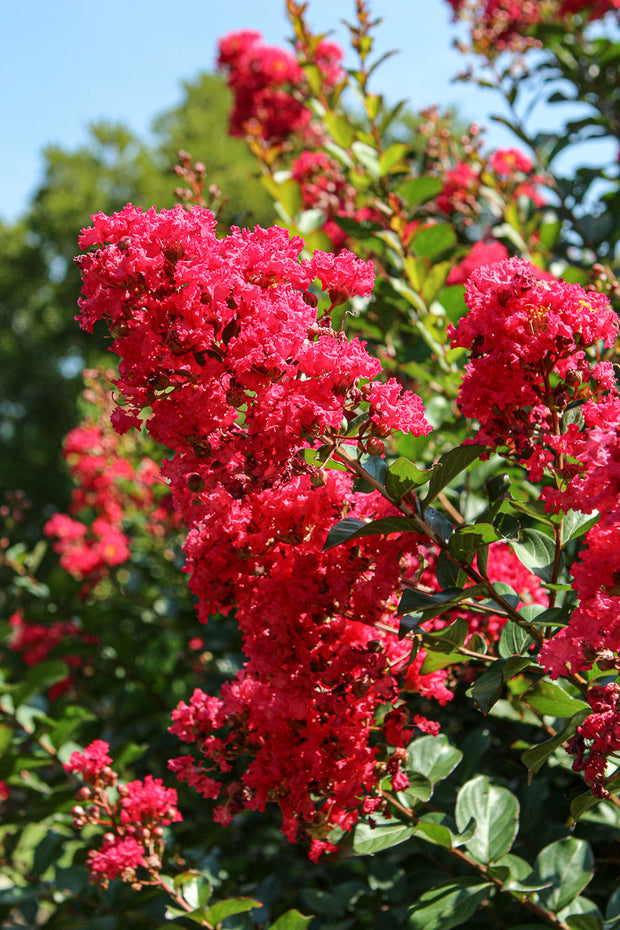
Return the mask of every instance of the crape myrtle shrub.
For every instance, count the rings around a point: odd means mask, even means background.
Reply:
[[[69,512],[52,515],[35,550],[13,542],[28,502],[8,491],[2,507],[3,610],[0,795],[3,810],[0,909],[4,927],[142,927],[544,927],[613,930],[620,922],[620,896],[616,893],[620,727],[620,570],[615,543],[620,519],[619,396],[615,372],[618,285],[614,275],[619,170],[579,166],[568,180],[554,173],[555,160],[573,140],[618,136],[613,107],[619,55],[611,3],[450,3],[454,15],[471,23],[472,79],[496,87],[509,104],[516,146],[490,151],[477,124],[458,131],[438,106],[421,112],[414,141],[395,141],[399,110],[373,91],[375,20],[359,0],[348,53],[308,28],[304,6],[287,5],[294,37],[290,50],[268,47],[254,30],[221,39],[218,62],[234,95],[228,131],[246,140],[278,217],[271,227],[225,229],[217,223],[218,191],[207,208],[202,167],[181,153],[182,206],[96,214],[80,235],[82,288],[78,319],[82,329],[107,333],[118,371],[87,371],[82,423],[65,438],[64,454],[74,488]],[[585,117],[535,136],[524,119],[534,93],[553,102],[582,100]]]

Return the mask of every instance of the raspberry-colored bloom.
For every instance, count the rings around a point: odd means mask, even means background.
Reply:
[[[548,379],[551,372],[568,383],[556,389],[551,403],[561,412],[573,397],[572,384],[589,382],[599,388],[605,373],[590,364],[585,349],[599,342],[609,347],[613,344],[618,328],[617,318],[605,297],[559,280],[540,280],[535,267],[518,258],[475,269],[467,281],[466,300],[469,311],[456,328],[450,324],[448,331],[452,345],[471,349],[472,353],[459,394],[459,404],[464,415],[480,421],[479,440],[492,446],[505,445],[516,449],[524,458],[531,457],[530,474],[537,481],[551,452],[545,452],[542,460],[533,446],[538,437],[552,434]]]
[[[496,240],[486,240],[475,243],[466,257],[451,269],[446,282],[449,285],[464,284],[475,269],[486,265],[506,260],[510,257],[504,245]]]
[[[136,869],[140,866],[146,866],[143,846],[132,836],[119,836],[111,840],[105,841],[100,849],[89,853],[87,864],[92,875],[98,882],[103,879],[112,880],[120,876],[123,880],[132,880]]]
[[[74,751],[71,755],[68,763],[64,763],[64,768],[67,773],[82,773],[85,779],[94,782],[100,775],[103,769],[110,766],[112,762],[112,758],[108,754],[109,744],[101,740],[95,740],[82,751]]]
[[[108,322],[121,358],[119,384],[129,418],[149,408],[148,430],[176,454],[163,465],[177,508],[187,521],[186,564],[201,620],[233,610],[242,633],[246,660],[242,671],[214,697],[198,691],[174,711],[172,731],[195,748],[196,755],[171,761],[174,771],[208,797],[217,798],[216,819],[224,824],[243,808],[263,810],[270,801],[281,806],[284,833],[292,840],[312,837],[311,855],[331,847],[326,837],[334,825],[346,831],[358,820],[360,798],[375,789],[381,777],[376,741],[370,739],[374,713],[382,704],[399,702],[399,689],[411,646],[398,640],[395,614],[402,568],[417,565],[419,540],[412,534],[380,541],[369,539],[323,552],[327,530],[345,514],[366,520],[394,512],[381,495],[354,493],[350,475],[306,464],[306,454],[316,445],[340,440],[343,424],[367,410],[367,432],[404,429],[421,436],[429,430],[419,398],[393,382],[373,383],[381,367],[360,342],[332,329],[327,317],[317,319],[316,282],[335,306],[354,295],[370,295],[374,274],[372,265],[343,250],[339,255],[317,252],[310,260],[299,260],[303,242],[281,229],[234,230],[224,239],[215,238],[213,216],[204,209],[142,212],[130,206],[111,218],[98,214],[80,242],[98,247],[80,259],[83,271],[82,325],[89,330],[102,317]],[[427,696],[439,695],[447,676],[443,672]]]
[[[137,780],[126,784],[121,801],[120,823],[124,825],[130,824],[149,825],[168,825],[174,821],[180,821],[182,818],[176,806],[177,802],[177,793],[175,789],[165,787],[161,780],[147,775],[144,781]]]
[[[588,700],[593,710],[592,714],[578,727],[575,736],[568,742],[567,749],[575,758],[573,762],[573,771],[583,772],[586,783],[591,787],[594,795],[601,798],[609,798],[609,792],[605,785],[605,771],[609,757],[620,750],[620,687],[616,682],[599,687],[592,687],[588,694]]]
[[[499,149],[492,153],[489,159],[490,166],[495,173],[504,178],[508,178],[517,173],[528,174],[532,171],[533,167],[531,160],[524,154],[518,150],[513,148],[507,149]]]

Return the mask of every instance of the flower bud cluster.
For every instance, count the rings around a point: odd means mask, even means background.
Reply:
[[[140,886],[136,871],[140,866],[152,873],[160,869],[163,849],[163,828],[182,819],[177,807],[177,791],[166,788],[160,779],[147,776],[144,781],[120,782],[112,766],[112,759],[108,754],[109,744],[97,739],[82,751],[73,752],[64,767],[66,772],[80,776],[85,784],[77,793],[78,804],[72,810],[75,828],[80,830],[89,825],[103,826],[106,830],[100,848],[90,852],[87,860],[91,881],[105,888],[109,881],[116,878]]]
[[[216,698],[198,690],[174,712],[173,732],[196,747],[198,758],[187,755],[171,762],[171,767],[205,796],[219,799],[216,817],[224,823],[244,807],[261,810],[271,801],[280,805],[288,838],[308,837],[314,858],[331,845],[326,838],[334,825],[349,830],[359,815],[360,798],[379,789],[379,746],[369,740],[376,708],[397,701],[410,647],[397,639],[394,612],[401,573],[417,570],[418,538],[367,539],[323,553],[327,530],[345,514],[366,520],[392,512],[381,495],[355,493],[346,471],[321,469],[311,461],[317,442],[336,453],[344,441],[363,450],[371,438],[385,439],[395,429],[422,435],[429,431],[420,399],[391,380],[378,384],[379,362],[369,356],[362,343],[330,328],[328,314],[318,315],[317,304],[370,294],[373,266],[345,251],[299,260],[303,242],[280,229],[234,230],[228,238],[216,240],[212,215],[201,209],[143,213],[129,206],[111,218],[98,214],[80,244],[97,248],[80,258],[83,271],[82,325],[89,329],[102,317],[117,335],[113,348],[121,357],[119,381],[125,405],[112,415],[120,430],[141,422],[140,412],[148,407],[148,431],[176,454],[163,465],[176,505],[190,528],[184,550],[201,621],[233,610],[242,632],[246,664]],[[348,428],[365,408],[368,419],[357,431]],[[177,244],[174,263],[170,258],[172,241]]]
[[[570,17],[576,14],[591,22],[604,16],[608,11],[620,9],[620,0],[478,0],[477,0],[447,0],[454,12],[454,17],[469,21],[471,25],[472,50],[493,60],[504,50],[521,54],[529,48],[542,46],[540,40],[536,38],[536,26],[543,22],[569,26]]]

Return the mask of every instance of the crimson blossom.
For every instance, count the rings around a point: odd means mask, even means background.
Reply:
[[[536,268],[521,260],[513,259],[473,270],[466,287],[467,314],[451,332],[452,344],[472,349],[459,395],[459,405],[466,415],[480,420],[479,438],[489,445],[503,448],[517,457],[536,481],[546,475],[553,479],[541,492],[548,507],[558,512],[573,510],[594,515],[595,523],[586,533],[578,560],[571,566],[572,586],[578,600],[568,623],[543,645],[537,658],[552,678],[579,673],[598,663],[599,669],[620,671],[620,571],[616,554],[620,522],[620,396],[611,364],[600,360],[600,347],[611,347],[617,337],[618,321],[605,296],[558,280],[541,280]],[[574,769],[581,771],[598,796],[606,796],[605,773],[608,755],[617,751],[620,724],[616,686],[592,687],[589,698],[594,711],[579,728],[568,749],[575,755]]]
[[[447,331],[452,345],[471,349],[471,355],[459,393],[458,404],[464,415],[479,421],[478,441],[493,447],[505,447],[519,456],[533,480],[540,480],[545,466],[555,459],[552,437],[560,434],[560,417],[569,404],[598,396],[612,387],[614,382],[611,363],[590,361],[586,351],[596,345],[613,346],[619,323],[605,296],[553,278],[522,259],[511,259],[475,269],[467,280],[465,299],[469,310],[456,327],[450,324]]]
[[[85,809],[80,803],[73,808],[74,825],[80,830],[87,825],[104,826],[106,830],[100,847],[90,851],[87,861],[91,880],[105,888],[110,880],[117,878],[134,883],[138,880],[136,870],[142,867],[153,873],[161,869],[164,827],[183,819],[177,808],[177,793],[175,789],[165,787],[161,780],[148,775],[144,781],[120,782],[113,768],[108,742],[96,740],[82,750],[74,751],[64,766],[66,772],[81,777],[84,783],[76,795],[81,802],[88,802]]]
[[[282,143],[294,134],[306,131],[311,119],[311,112],[295,91],[305,84],[304,72],[294,56],[285,50],[263,44],[261,32],[243,30],[227,35],[219,41],[218,67],[227,72],[227,82],[234,96],[234,104],[230,118],[229,131],[232,136],[254,136],[269,144]],[[315,62],[321,73],[325,89],[330,91],[343,76],[339,63],[343,56],[342,50],[334,43],[321,40],[315,50]]]
[[[174,712],[172,731],[198,751],[170,762],[172,769],[205,796],[217,799],[216,818],[224,824],[243,807],[262,810],[270,800],[281,806],[285,835],[310,840],[312,858],[333,847],[329,835],[333,827],[348,830],[359,817],[360,800],[368,796],[365,811],[384,805],[380,785],[387,775],[397,787],[407,782],[400,763],[414,727],[435,732],[436,726],[417,713],[410,718],[399,695],[409,658],[409,644],[397,639],[394,616],[401,576],[419,572],[419,541],[414,534],[376,542],[376,538],[322,552],[328,529],[346,514],[366,521],[395,511],[379,494],[354,492],[348,472],[318,467],[315,449],[319,443],[336,462],[340,445],[348,443],[362,451],[400,429],[419,436],[429,431],[420,399],[393,380],[376,382],[381,363],[369,356],[363,343],[331,328],[329,313],[352,296],[369,296],[374,281],[373,266],[346,251],[299,260],[304,241],[279,228],[234,231],[218,241],[213,214],[203,209],[142,212],[130,205],[111,218],[99,213],[80,239],[82,247],[95,249],[79,258],[84,280],[80,322],[88,330],[105,318],[121,359],[117,384],[125,400],[112,416],[120,431],[145,422],[151,435],[176,453],[162,465],[177,507],[189,529],[184,549],[201,620],[233,612],[243,636],[245,666],[216,698],[198,690]],[[370,738],[376,709],[392,704],[390,739]],[[446,702],[445,673],[420,682],[420,694]]]

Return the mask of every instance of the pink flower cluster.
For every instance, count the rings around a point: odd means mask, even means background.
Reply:
[[[142,867],[152,872],[161,868],[161,856],[163,849],[163,828],[182,819],[177,807],[177,792],[164,786],[162,781],[149,775],[144,781],[120,782],[112,767],[112,758],[108,754],[109,744],[97,739],[83,750],[73,752],[64,767],[66,772],[80,776],[85,783],[78,793],[77,798],[88,805],[86,809],[80,804],[73,808],[74,825],[80,830],[88,824],[106,827],[101,847],[90,852],[87,861],[92,881],[106,887],[109,881],[119,877],[124,881],[137,883],[136,869]]]
[[[123,527],[129,513],[137,511],[146,521],[147,530],[160,536],[174,524],[169,495],[160,482],[158,466],[151,459],[137,455],[132,440],[121,439],[109,423],[112,404],[104,385],[105,379],[109,383],[113,374],[87,370],[85,374],[89,386],[85,394],[98,410],[98,421],[90,418],[69,433],[64,442],[64,456],[74,483],[70,513],[82,516],[83,521],[62,513],[54,514],[43,528],[46,535],[57,538],[53,548],[60,554],[62,567],[77,579],[85,580],[84,593],[88,592],[109,570],[125,562],[130,557],[129,538]]]
[[[517,258],[474,270],[465,289],[470,312],[451,333],[452,343],[473,350],[458,399],[463,413],[480,421],[479,438],[488,445],[502,447],[516,455],[536,481],[546,472],[555,479],[541,494],[552,510],[600,514],[585,536],[585,546],[571,570],[578,603],[566,625],[540,648],[539,661],[553,678],[590,669],[595,662],[602,671],[620,670],[620,575],[616,545],[620,523],[620,396],[610,362],[599,361],[601,348],[613,346],[618,334],[618,320],[604,296],[558,280],[540,280],[535,269]],[[576,754],[575,767],[601,797],[605,794],[604,777],[607,756],[618,748],[615,734],[620,731],[616,685],[591,688],[590,697],[594,712],[579,729],[570,749]],[[580,406],[581,423],[573,415],[569,424],[562,424],[562,417],[569,407]]]
[[[470,21],[473,50],[492,59],[505,50],[521,53],[532,47],[539,47],[541,43],[536,37],[536,26],[542,22],[557,23],[569,26],[570,17],[578,13],[589,22],[600,18],[610,11],[620,9],[620,0],[546,0],[545,4],[538,0],[447,0],[456,17]]]
[[[381,215],[370,207],[357,207],[356,202],[357,192],[353,186],[347,182],[338,163],[324,152],[306,150],[297,157],[291,166],[291,177],[299,183],[304,209],[319,209],[325,213],[326,219],[321,229],[328,237],[337,251],[343,248],[347,239],[347,235],[336,222],[335,217],[347,217],[357,220],[379,219]]]
[[[73,640],[77,643],[92,644],[99,642],[96,637],[83,633],[75,623],[71,622],[54,621],[47,625],[32,622],[24,618],[22,611],[17,611],[8,619],[13,632],[8,641],[8,645],[12,652],[21,654],[21,658],[28,667],[33,667],[45,661],[53,650],[62,643]],[[75,682],[72,674],[49,687],[48,694],[49,700],[55,700],[68,690]],[[84,665],[85,657],[78,655],[65,655],[62,660],[71,668],[77,671]]]
[[[592,789],[594,796],[604,798],[609,797],[610,793],[604,783],[609,757],[617,754],[620,750],[620,684],[610,683],[606,685],[591,688],[587,697],[594,712],[578,727],[575,735],[568,743],[568,751],[574,756],[573,769],[578,772],[583,772],[585,781]]]
[[[251,136],[271,145],[285,142],[292,134],[302,132],[311,121],[311,113],[304,102],[304,94],[298,90],[305,87],[304,72],[293,55],[278,47],[265,45],[260,32],[245,30],[228,35],[219,41],[218,67],[226,71],[228,84],[234,95],[234,105],[230,118],[230,134],[236,136]],[[316,48],[316,64],[319,68],[327,89],[334,86],[343,75],[338,62],[342,59],[342,51],[336,44],[322,40]]]
[[[450,324],[448,331],[452,345],[471,349],[471,355],[459,393],[458,402],[464,415],[480,422],[477,439],[486,445],[506,447],[524,460],[533,480],[540,480],[544,466],[554,461],[555,452],[549,445],[549,437],[559,434],[559,418],[570,403],[598,395],[613,385],[613,371],[610,363],[592,364],[586,351],[599,343],[610,347],[616,338],[618,322],[605,296],[559,280],[541,280],[541,271],[523,260],[512,259],[475,269],[467,281],[466,298],[469,311],[456,328]]]
[[[303,242],[280,229],[233,230],[224,240],[215,238],[213,216],[204,209],[142,212],[130,206],[112,217],[96,215],[93,227],[82,234],[81,246],[96,248],[80,258],[84,280],[80,317],[87,330],[104,317],[116,339],[112,348],[121,356],[119,385],[125,404],[114,416],[120,430],[139,423],[140,410],[150,408],[147,426],[152,435],[177,453],[163,464],[176,504],[190,528],[184,550],[201,620],[233,610],[242,632],[246,664],[217,698],[198,691],[174,712],[172,732],[197,747],[198,759],[186,754],[170,766],[201,793],[219,801],[216,817],[224,823],[243,807],[262,810],[269,801],[280,805],[288,838],[309,838],[313,858],[332,846],[327,836],[335,825],[347,830],[358,820],[360,797],[377,792],[386,771],[402,780],[398,751],[370,739],[375,709],[389,701],[396,706],[410,648],[397,640],[394,613],[400,576],[417,569],[418,540],[411,535],[378,543],[374,538],[322,552],[328,529],[345,514],[366,520],[391,512],[380,495],[355,493],[348,473],[321,468],[314,449],[320,444],[338,458],[338,446],[346,442],[363,450],[368,442],[402,429],[421,436],[429,431],[420,399],[392,379],[382,385],[374,380],[381,367],[358,342],[331,328],[328,311],[355,294],[369,295],[373,282],[373,266],[345,251],[299,260]],[[423,728],[423,717],[411,722]]]
[[[455,163],[453,167],[445,169],[439,165],[444,184],[443,189],[436,199],[437,210],[446,215],[459,214],[468,225],[481,211],[485,198],[485,186],[491,185],[495,191],[500,193],[506,205],[524,196],[536,206],[541,207],[545,201],[538,189],[537,185],[545,183],[545,179],[534,172],[534,167],[530,159],[517,149],[497,149],[484,158],[479,155],[468,162],[462,161]],[[493,203],[491,209],[497,209]]]
[[[620,570],[617,557],[616,541],[620,527],[620,397],[615,386],[601,402],[590,401],[583,406],[584,421],[580,430],[574,423],[556,442],[559,453],[566,458],[566,471],[568,479],[560,491],[548,487],[543,494],[551,506],[565,510],[572,508],[585,513],[600,512],[599,520],[585,535],[586,548],[578,561],[572,566],[573,586],[580,599],[568,625],[541,649],[540,660],[553,677],[590,668],[595,661],[603,668],[620,670]]]

